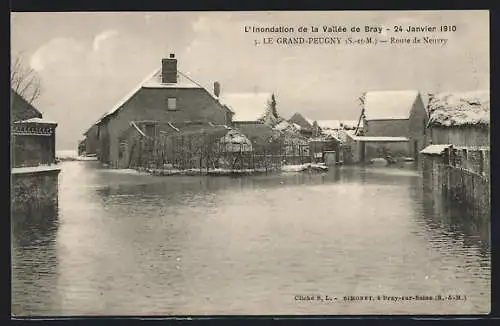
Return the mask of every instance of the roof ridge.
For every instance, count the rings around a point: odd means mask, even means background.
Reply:
[[[143,84],[144,84],[161,70],[161,68],[157,68],[144,79],[135,87],[115,104],[112,109],[103,115],[95,124],[97,124],[101,122],[104,118],[113,114],[122,106],[138,91],[142,88]]]

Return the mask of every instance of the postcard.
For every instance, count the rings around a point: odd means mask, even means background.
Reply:
[[[40,316],[362,315],[431,315],[488,314],[491,308],[490,177],[489,11],[445,11],[63,12],[11,12],[11,134],[12,316]]]

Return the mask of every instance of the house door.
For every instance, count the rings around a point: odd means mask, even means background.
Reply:
[[[337,161],[336,159],[337,155],[335,151],[329,151],[325,152],[325,160],[324,160],[326,165],[329,166],[333,166],[335,165]]]

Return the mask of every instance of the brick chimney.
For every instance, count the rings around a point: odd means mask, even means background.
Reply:
[[[218,98],[219,98],[221,89],[220,83],[216,81],[215,83],[214,81],[214,95]]]
[[[169,58],[166,58],[162,59],[162,83],[177,83],[177,59],[175,59],[175,54],[170,54]]]

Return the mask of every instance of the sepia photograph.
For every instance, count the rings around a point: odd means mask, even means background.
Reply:
[[[357,315],[456,315],[489,314],[491,310],[490,87],[490,27],[488,10],[458,10],[450,11],[357,11],[11,12],[10,130],[11,180],[11,318],[82,316]]]

